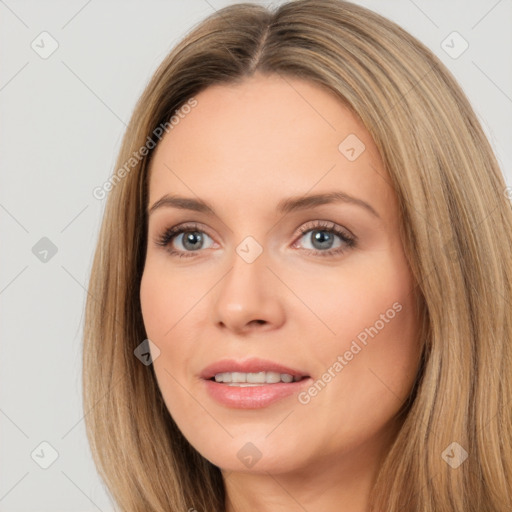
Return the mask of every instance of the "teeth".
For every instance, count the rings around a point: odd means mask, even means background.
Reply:
[[[215,382],[224,383],[232,385],[240,385],[241,387],[277,383],[281,382],[288,383],[301,380],[301,377],[288,374],[282,374],[270,371],[268,372],[263,371],[261,372],[253,373],[231,372],[220,373],[215,375]]]

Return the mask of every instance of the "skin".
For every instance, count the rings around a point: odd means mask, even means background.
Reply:
[[[166,406],[186,438],[203,456],[221,468],[227,492],[227,511],[331,511],[362,512],[368,510],[368,496],[380,463],[400,425],[393,417],[411,391],[419,362],[418,321],[414,306],[414,285],[399,236],[397,200],[377,150],[366,128],[334,94],[306,80],[256,75],[238,85],[213,85],[196,96],[198,103],[159,143],[150,166],[149,208],[167,193],[207,200],[215,214],[163,206],[149,215],[147,253],[140,291],[141,308],[148,337],[161,351],[154,361],[154,369]],[[205,366],[226,357],[242,359],[252,356],[268,359],[304,371],[315,381],[331,369],[331,381],[306,404],[293,395],[261,409],[236,409],[217,403],[206,392],[198,375]],[[379,216],[356,204],[337,202],[280,215],[275,208],[283,198],[340,190],[370,204]],[[364,330],[374,325],[395,303],[402,307],[354,356],[338,373],[331,368]],[[184,235],[177,235],[166,248],[155,243],[166,229],[187,222],[198,223],[204,240],[184,247]],[[312,235],[327,234],[317,221],[327,221],[358,238],[352,248],[335,234],[322,245]],[[351,133],[365,144],[365,150],[352,162],[337,147]],[[236,247],[250,235],[264,251],[250,264],[237,254]],[[262,457],[249,469],[236,455],[249,441],[259,449]],[[345,251],[325,257],[322,252],[342,247]],[[192,255],[181,258],[170,254],[169,248]],[[302,226],[310,229],[303,234],[297,230]]]

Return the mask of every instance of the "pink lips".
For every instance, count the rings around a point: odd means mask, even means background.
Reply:
[[[200,375],[210,397],[226,407],[245,409],[253,409],[265,407],[293,394],[298,393],[301,389],[310,384],[312,379],[305,372],[265,360],[252,358],[244,361],[226,360],[219,361],[204,368]],[[256,386],[238,387],[216,382],[210,379],[219,373],[231,372],[256,373],[263,371],[270,371],[289,374],[295,377],[302,377],[302,380],[286,383],[263,384]]]

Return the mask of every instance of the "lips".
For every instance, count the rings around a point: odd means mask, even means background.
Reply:
[[[291,375],[295,378],[305,378],[310,376],[305,371],[283,365],[272,361],[256,358],[251,358],[244,360],[225,359],[209,365],[202,370],[199,376],[203,379],[208,380],[214,378],[216,374],[237,372],[244,373],[275,372],[281,374],[287,374]]]
[[[303,370],[283,365],[279,363],[267,360],[255,358],[242,360],[226,359],[214,363],[204,368],[200,374],[202,385],[205,392],[220,405],[232,409],[260,409],[276,404],[297,394],[313,381],[307,372]],[[267,375],[273,374],[272,382],[249,382],[263,372]],[[233,382],[224,380],[227,375],[232,377]],[[275,377],[280,375],[281,382],[275,382]],[[216,376],[220,377],[223,382],[217,382]],[[243,379],[247,376],[248,382]]]

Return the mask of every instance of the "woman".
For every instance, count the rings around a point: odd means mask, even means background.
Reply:
[[[429,50],[393,23],[361,7],[338,0],[298,0],[271,10],[250,3],[225,7],[196,27],[164,60],[141,97],[127,130],[113,177],[91,276],[84,341],[84,401],[87,429],[96,465],[122,511],[316,510],[357,511],[507,511],[511,509],[512,451],[512,321],[512,214],[501,172],[474,112],[450,73]]]

